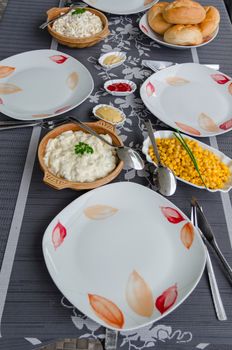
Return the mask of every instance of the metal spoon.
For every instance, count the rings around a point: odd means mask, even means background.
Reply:
[[[176,178],[174,174],[169,168],[162,165],[157,145],[155,140],[154,133],[151,122],[149,121],[145,123],[145,124],[147,128],[149,137],[157,159],[157,167],[154,174],[153,179],[154,182],[157,182],[158,186],[158,190],[161,194],[166,196],[170,196],[174,194],[176,190],[177,184]]]
[[[80,126],[91,134],[95,136],[105,143],[112,147],[114,147],[117,153],[119,159],[123,161],[125,166],[126,165],[128,168],[132,168],[138,170],[142,170],[144,167],[144,162],[140,156],[136,151],[129,147],[123,146],[116,146],[111,144],[91,128],[90,127],[79,120],[73,117],[69,117],[69,120],[80,125]]]

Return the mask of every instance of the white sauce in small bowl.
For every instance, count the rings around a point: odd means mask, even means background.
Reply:
[[[73,10],[66,15],[55,21],[52,28],[58,33],[64,36],[76,38],[84,38],[89,37],[102,31],[103,29],[103,24],[101,20],[98,16],[91,12],[86,10],[84,13],[78,14],[72,14]]]
[[[105,177],[115,169],[118,160],[115,149],[109,146],[94,136],[80,131],[70,131],[72,130],[64,132],[55,138],[49,140],[46,146],[44,158],[45,164],[52,173],[57,176],[75,182],[92,182],[98,179]],[[93,148],[94,153],[85,153],[82,155],[75,153],[75,145],[79,144],[79,142],[84,142]],[[101,135],[108,141],[112,144],[112,138],[108,135]]]

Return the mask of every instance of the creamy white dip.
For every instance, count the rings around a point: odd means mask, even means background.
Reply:
[[[45,164],[54,175],[75,182],[91,182],[104,177],[114,170],[117,164],[117,156],[114,148],[109,146],[94,136],[80,131],[66,131],[55,138],[48,141],[45,152],[44,159]],[[93,153],[85,153],[82,155],[75,153],[75,145],[79,144],[79,142],[84,142],[93,148]],[[108,141],[112,144],[112,138],[108,135],[101,135]]]
[[[84,38],[89,37],[102,31],[103,25],[101,19],[96,15],[89,11],[85,11],[84,13],[78,14],[72,14],[72,11],[67,14],[67,15],[60,18],[55,21],[53,25],[53,29],[58,33],[65,36],[79,38]]]

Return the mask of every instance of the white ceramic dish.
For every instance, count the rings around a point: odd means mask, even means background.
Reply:
[[[104,85],[105,90],[110,94],[114,96],[127,96],[135,92],[136,88],[137,88],[136,84],[132,81],[124,79],[113,79],[115,80],[110,80],[105,82]],[[120,83],[124,83],[128,84],[131,88],[131,91],[121,92],[123,91],[112,91],[108,89],[108,85],[109,86],[113,84],[117,84]]]
[[[28,120],[43,119],[59,115],[72,109],[79,105],[88,98],[92,91],[94,86],[92,77],[88,70],[79,62],[71,56],[55,50],[36,50],[25,52],[5,59],[0,62],[0,112],[10,117],[21,120]]]
[[[125,15],[142,12],[148,9],[156,3],[159,1],[157,0],[135,0],[131,1],[119,0],[115,1],[115,0],[108,1],[110,0],[85,0],[85,4],[86,3],[91,6],[104,12],[107,12],[112,14]]]
[[[219,29],[219,26],[213,34],[212,36],[202,43],[198,45],[184,46],[177,45],[168,43],[164,41],[163,36],[160,35],[154,32],[148,24],[147,14],[148,13],[144,14],[139,23],[139,27],[142,32],[147,36],[159,44],[170,48],[182,50],[200,47],[208,44],[215,39],[218,33]]]
[[[188,218],[176,207],[169,201],[155,192],[145,187],[134,183],[120,182],[105,186],[87,193],[76,199],[54,218],[46,230],[43,239],[43,253],[48,270],[56,285],[67,299],[82,312],[97,322],[109,328],[119,330],[131,330],[144,326],[160,319],[178,307],[193,291],[200,279],[205,265],[205,248],[199,234],[193,227]]]
[[[125,62],[126,58],[126,54],[122,52],[118,51],[112,51],[102,55],[99,59],[98,61],[100,65],[106,69],[111,69],[117,67],[121,65]],[[113,55],[117,56],[121,58],[121,61],[113,64],[108,65],[103,63],[105,59],[106,58],[112,55]]]
[[[221,161],[227,165],[230,169],[231,175],[232,173],[232,160],[223,153],[219,151],[219,150],[209,146],[203,142],[197,141],[203,149],[206,149],[210,151],[219,157]],[[148,152],[151,143],[149,138],[146,138],[143,143],[142,151],[145,155],[148,162],[153,163],[154,163],[151,158]],[[154,137],[157,138],[172,138],[173,136],[173,132],[168,130],[162,131],[164,130],[162,130],[154,132]],[[207,189],[207,191],[212,192],[227,192],[231,190],[232,186],[232,175],[227,184],[225,184],[224,188],[215,190],[209,189]],[[177,179],[196,188],[203,189],[205,189],[205,187],[195,185],[178,177],[177,178]],[[194,139],[186,135],[182,135],[187,139],[194,140]]]
[[[99,104],[94,107],[92,112],[93,112],[94,117],[99,120],[102,120],[106,122],[111,124],[112,125],[121,125],[125,122],[126,116],[121,110],[113,106],[105,104]],[[116,110],[120,113],[122,117],[122,121],[115,123],[109,121],[105,119],[100,117],[97,115],[96,114],[97,109],[101,107],[110,107]]]
[[[142,85],[140,91],[141,98],[148,109],[157,117],[162,121],[171,127],[193,136],[202,137],[208,137],[225,133],[232,129],[232,79],[223,73],[215,72],[215,70],[199,64],[191,63],[175,65],[151,75]]]

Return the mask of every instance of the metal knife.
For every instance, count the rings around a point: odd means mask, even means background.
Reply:
[[[220,261],[222,265],[225,275],[230,283],[232,284],[232,270],[229,264],[218,246],[216,239],[212,230],[204,214],[201,210],[201,208],[199,204],[195,198],[193,198],[192,201],[192,205],[196,207],[197,211],[198,227],[199,227],[210,246],[216,254]]]

